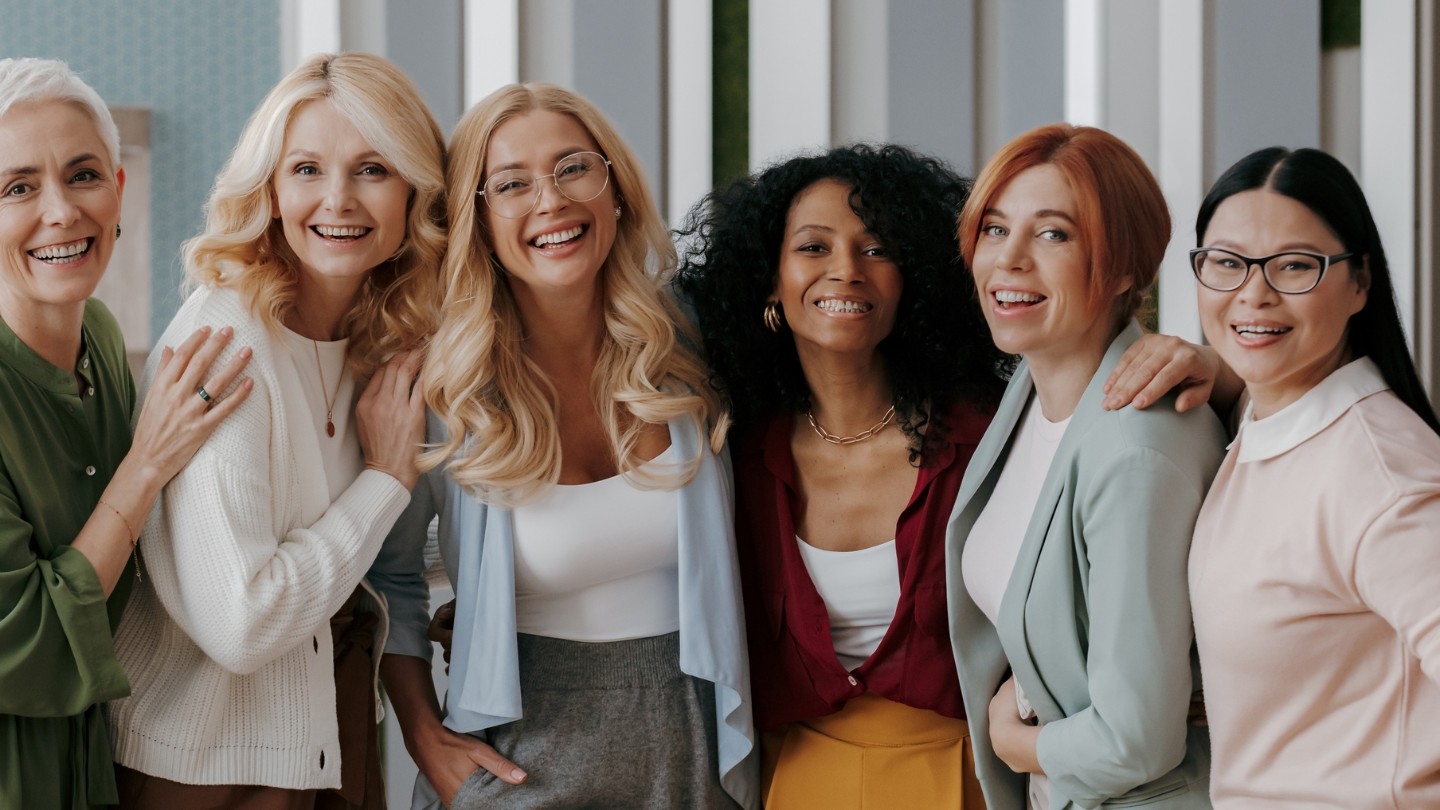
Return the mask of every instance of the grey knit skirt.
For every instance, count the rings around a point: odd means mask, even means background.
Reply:
[[[739,806],[721,789],[718,778],[714,685],[680,671],[678,632],[663,636],[607,643],[578,642],[521,634],[518,638],[525,715],[521,720],[490,729],[487,742],[529,774],[523,785],[509,785],[481,768],[462,785],[450,810],[570,808],[669,810],[676,808],[733,808]]]

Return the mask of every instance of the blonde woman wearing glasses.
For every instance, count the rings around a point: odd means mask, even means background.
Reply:
[[[375,668],[387,627],[385,606],[365,577],[387,533],[409,500],[424,420],[413,350],[433,326],[438,262],[443,252],[443,137],[415,87],[391,62],[368,54],[316,55],[280,81],[251,117],[211,196],[205,233],[186,244],[187,269],[197,286],[166,334],[186,334],[200,324],[233,324],[238,339],[254,346],[254,395],[214,434],[163,493],[141,540],[147,574],[121,626],[117,643],[134,695],[111,705],[121,805],[128,808],[382,808],[385,804],[376,739]]]
[[[719,808],[756,805],[753,739],[729,492],[717,398],[706,383],[706,369],[681,338],[680,316],[661,287],[676,257],[634,154],[591,103],[564,89],[537,84],[503,87],[467,113],[452,137],[449,173],[451,242],[443,267],[447,291],[426,377],[426,398],[432,413],[425,473],[386,553],[406,554],[413,577],[387,590],[396,620],[381,668],[410,750],[423,772],[416,806],[529,808],[567,806]],[[425,584],[419,573],[426,524],[438,512],[442,556],[458,595],[449,689],[443,721],[430,681]]]
[[[1211,792],[1215,807],[1342,808],[1349,810],[1440,807],[1440,597],[1434,581],[1440,564],[1440,426],[1410,358],[1378,230],[1358,183],[1340,162],[1319,150],[1274,148],[1247,155],[1219,179],[1201,206],[1195,231],[1201,247],[1193,252],[1202,327],[1219,354],[1245,383],[1248,400],[1240,428],[1200,512],[1190,556],[1189,578],[1213,749]]]

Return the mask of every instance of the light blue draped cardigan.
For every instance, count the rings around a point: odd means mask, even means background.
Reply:
[[[476,733],[523,717],[518,658],[514,571],[515,563],[513,515],[510,509],[490,506],[470,495],[444,475],[443,466],[420,477],[408,508],[397,522],[368,579],[389,601],[391,626],[385,652],[431,659],[432,645],[427,638],[429,589],[423,575],[423,549],[432,517],[438,514],[439,545],[445,569],[458,597],[444,726],[460,733]],[[719,775],[722,788],[744,808],[759,807],[758,773],[738,564],[734,543],[732,482],[728,453],[712,454],[693,422],[680,418],[669,424],[671,442],[680,459],[702,458],[695,477],[678,491],[680,667],[684,673],[714,683]],[[427,442],[444,441],[444,429],[432,413],[427,420]]]

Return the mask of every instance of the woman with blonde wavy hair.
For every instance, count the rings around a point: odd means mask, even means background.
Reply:
[[[425,473],[385,552],[408,558],[413,577],[387,592],[395,621],[381,668],[410,750],[422,772],[416,806],[443,800],[448,807],[621,806],[643,808],[756,806],[753,742],[727,470],[720,452],[724,428],[706,370],[681,336],[683,320],[663,289],[676,258],[636,157],[591,103],[557,86],[529,84],[503,87],[468,112],[452,136],[448,179],[451,240],[443,270],[447,290],[425,377],[431,451],[421,458]],[[443,720],[430,682],[425,586],[418,574],[426,525],[438,512],[441,555],[458,596],[447,708]]]
[[[122,807],[384,807],[375,735],[374,658],[386,635],[387,611],[365,577],[418,477],[415,461],[424,428],[416,349],[432,329],[444,235],[443,136],[414,86],[391,62],[366,54],[317,55],[280,81],[257,109],[214,187],[205,232],[185,245],[187,271],[195,289],[160,343],[204,325],[232,325],[239,343],[253,345],[253,394],[164,490],[143,531],[144,578],[118,631],[119,658],[134,684],[133,695],[110,707]],[[197,388],[201,400],[221,394]]]

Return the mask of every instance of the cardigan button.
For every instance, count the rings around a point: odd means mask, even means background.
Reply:
[[[856,686],[860,683],[855,676],[851,675],[846,678],[851,686]]]

